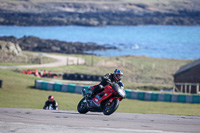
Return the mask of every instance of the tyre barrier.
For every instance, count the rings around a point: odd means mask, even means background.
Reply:
[[[92,81],[101,81],[103,77],[103,76],[98,75],[94,75],[80,74],[77,73],[73,74],[68,73],[64,73],[63,75],[63,79],[66,80],[77,80]]]
[[[2,88],[2,85],[3,81],[1,79],[0,81],[0,88]]]
[[[172,102],[187,103],[200,103],[200,95],[191,95],[177,94],[159,93],[154,92],[150,92],[134,91],[129,89],[125,89],[126,95],[127,95],[126,98],[131,99],[139,100],[152,101]],[[40,80],[35,80],[35,88],[43,90],[52,91],[67,92],[72,93],[76,93],[81,94],[81,90],[84,88],[86,91],[86,92],[90,91],[88,89],[89,86],[85,85],[67,84],[66,84],[59,82],[51,82]]]

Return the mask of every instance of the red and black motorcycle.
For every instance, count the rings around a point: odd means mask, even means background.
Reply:
[[[106,115],[109,115],[116,111],[119,105],[119,101],[120,101],[125,98],[126,98],[126,94],[124,88],[119,85],[116,83],[115,82],[112,86],[110,85],[105,86],[103,91],[99,93],[93,98],[91,98],[91,93],[86,93],[86,91],[84,88],[82,91],[83,97],[81,101],[79,103],[77,107],[78,112],[82,114],[84,114],[88,112],[88,111],[95,112],[103,112],[105,116]],[[90,90],[93,90],[96,85],[89,87]]]

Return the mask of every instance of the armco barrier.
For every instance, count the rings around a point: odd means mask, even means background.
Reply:
[[[132,91],[131,94],[131,99],[137,99],[138,97],[138,92],[136,91]]]
[[[68,84],[63,84],[61,88],[61,92],[68,92]]]
[[[144,100],[145,93],[143,92],[138,92],[138,95],[137,99],[142,100]]]
[[[62,85],[63,84],[59,82],[55,82],[57,83],[54,83],[54,87],[53,90],[56,91],[61,91]]]
[[[82,93],[81,89],[82,91],[82,86],[80,85],[76,85],[75,89],[75,93],[77,93],[81,94]]]
[[[154,101],[158,101],[158,93],[152,93],[152,95],[151,100]]]
[[[193,103],[200,103],[200,96],[198,95],[193,95]]]
[[[127,89],[125,90],[126,94],[126,97],[130,99],[131,99],[131,95],[132,91]]]
[[[178,95],[174,94],[172,95],[171,96],[171,102],[178,102]]]
[[[52,91],[53,91],[54,86],[54,82],[48,82],[47,85],[47,90]]]
[[[164,101],[167,102],[171,102],[171,99],[172,95],[170,94],[165,94],[164,97]]]
[[[193,95],[175,94],[168,94],[151,92],[133,91],[129,89],[125,89],[125,90],[127,97],[125,98],[132,99],[140,100],[155,101],[172,102],[189,103],[200,103],[200,95]],[[90,91],[88,89],[89,86],[84,85],[84,86],[73,84],[64,84],[60,82],[51,82],[40,80],[35,80],[35,88],[43,90],[52,91],[68,92],[72,93],[76,93],[81,94],[83,88],[84,89],[86,90],[86,92]]]
[[[152,93],[150,92],[146,92],[144,95],[144,100],[149,101],[151,101]]]
[[[42,82],[44,81],[40,80],[36,80],[35,83],[35,88],[41,89],[42,87]]]
[[[178,95],[178,102],[180,102],[185,103],[186,99],[186,96],[182,94],[180,95]]]
[[[75,91],[76,85],[74,84],[68,84],[68,92],[75,93]]]
[[[159,95],[158,93],[158,101],[165,101],[165,94],[164,93],[160,93]]]
[[[48,82],[46,81],[42,81],[41,86],[42,91],[43,90],[47,90],[47,88]]]
[[[186,95],[186,101],[184,102],[188,103],[192,103],[193,99],[193,96],[191,95]]]

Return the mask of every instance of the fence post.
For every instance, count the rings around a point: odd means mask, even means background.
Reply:
[[[190,82],[189,87],[189,94],[191,94],[191,88],[192,84]]]
[[[187,83],[185,83],[184,86],[185,93],[187,93]]]
[[[68,56],[66,59],[66,65],[68,65]]]
[[[77,65],[79,65],[79,58],[77,58]]]
[[[174,82],[173,89],[173,93],[175,93],[176,84]]]
[[[199,94],[199,83],[197,83],[196,86],[197,92],[195,93]]]
[[[155,70],[155,64],[152,64],[152,70]]]
[[[181,82],[181,94],[183,91],[183,84]]]
[[[39,61],[40,64],[42,64],[42,56],[40,56]]]

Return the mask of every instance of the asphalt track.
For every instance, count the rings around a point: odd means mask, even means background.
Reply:
[[[94,113],[90,112],[86,114],[80,114],[76,111],[54,110],[30,109],[3,108],[0,108],[0,133],[123,133],[175,133],[179,132],[200,133],[200,116],[195,116],[173,115],[151,114],[127,113],[115,113],[109,116],[106,116],[101,113]]]

